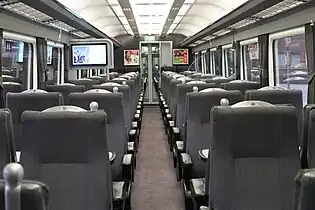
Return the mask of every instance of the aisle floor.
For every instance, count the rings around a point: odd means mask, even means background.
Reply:
[[[137,156],[137,168],[135,172],[135,182],[133,183],[132,198],[132,209],[137,210],[184,210],[184,203],[183,194],[180,183],[176,179],[176,173],[172,163],[172,156],[167,145],[167,138],[165,134],[162,117],[158,107],[144,107],[139,149]]]

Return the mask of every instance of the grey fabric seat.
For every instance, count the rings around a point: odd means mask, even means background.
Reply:
[[[122,93],[73,93],[69,95],[70,104],[81,107],[85,109],[89,109],[90,103],[93,101],[97,101],[99,110],[104,110],[107,115],[107,139],[109,151],[116,152],[116,161],[111,166],[112,175],[113,181],[122,181],[126,179],[123,174],[122,165],[121,165],[125,155],[127,154],[128,144],[128,134],[129,130],[126,130],[124,117],[123,110],[123,97]],[[129,178],[132,179],[132,177]]]
[[[252,90],[246,91],[246,92],[245,96],[246,100],[259,100],[268,102],[274,104],[285,104],[294,106],[297,110],[297,114],[299,138],[300,145],[302,146],[302,128],[303,122],[302,124],[303,114],[303,106],[302,91],[300,90],[279,90],[276,89],[272,90]]]
[[[49,195],[49,190],[47,185],[38,181],[24,180],[23,180],[21,184],[21,192],[20,196],[21,202],[21,209],[43,210],[44,210],[48,209]],[[4,201],[5,195],[5,182],[4,180],[0,180],[0,210],[5,210],[5,199]]]
[[[22,85],[18,83],[8,82],[3,82],[3,94],[4,98],[5,98],[8,92],[17,93],[19,93],[23,91],[23,89]]]
[[[306,170],[301,170],[296,177],[295,182],[296,180],[295,195],[295,206],[294,210],[311,210],[315,209],[314,195],[315,193],[315,169],[304,169]]]
[[[197,87],[199,91],[201,91],[208,88],[213,88],[218,87],[214,84],[212,83],[209,83],[205,84],[180,84],[177,86],[175,99],[176,97],[176,116],[175,123],[176,125],[179,129],[181,133],[181,139],[185,139],[186,138],[186,134],[185,130],[187,113],[186,105],[187,105],[186,101],[187,93],[192,92],[193,92],[193,87],[195,86]]]
[[[85,88],[84,89],[84,85],[77,85],[73,86],[67,85],[60,84],[62,85],[47,85],[46,90],[46,91],[51,92],[58,92],[62,94],[65,106],[69,104],[69,95],[70,93],[79,92],[84,92]]]
[[[296,109],[291,106],[275,106],[273,107],[240,107],[236,108],[226,107],[216,107],[212,110],[211,121],[212,138],[209,146],[210,153],[208,161],[209,166],[205,186],[205,191],[209,196],[209,204],[214,209],[226,210],[237,209],[251,209],[264,210],[268,209],[279,210],[294,210],[293,205],[294,179],[300,167],[298,145],[298,139]],[[248,132],[243,132],[245,128]]]
[[[72,209],[80,210],[93,209],[100,209],[111,210],[113,193],[109,164],[109,158],[107,144],[106,115],[103,111],[91,112],[49,112],[27,111],[22,114],[23,132],[24,141],[28,143],[21,150],[21,163],[25,169],[25,179],[39,180],[47,184],[50,188],[49,209],[67,210]]]
[[[187,94],[187,124],[186,128],[187,132],[186,141],[183,142],[183,148],[180,152],[179,145],[178,147],[179,142],[176,142],[176,146],[178,151],[177,156],[177,168],[176,168],[179,180],[182,176],[183,181],[183,185],[185,200],[187,205],[192,202],[191,190],[190,183],[190,178],[200,178],[205,177],[206,173],[206,165],[204,161],[199,157],[199,150],[206,148],[208,148],[211,141],[211,131],[210,121],[211,109],[215,106],[219,105],[222,98],[228,99],[230,104],[233,104],[242,101],[243,98],[240,92],[236,90],[232,91],[224,91],[201,92],[197,93],[195,92]]]
[[[315,134],[315,110],[313,109],[312,108],[309,112],[308,121],[308,132],[307,145],[303,145],[307,148],[307,155],[306,153],[307,158],[308,168],[315,168],[315,144],[314,140]]]
[[[9,109],[0,109],[0,160],[0,165],[2,168],[8,163],[12,162],[16,162],[15,143],[14,139],[13,130],[12,118],[11,113]]]
[[[12,120],[13,124],[15,141],[15,145],[17,150],[21,149],[25,142],[21,135],[21,116],[24,111],[28,110],[41,111],[46,109],[50,107],[61,105],[63,104],[63,99],[61,93],[45,93],[35,92],[33,93],[8,93],[6,99],[6,107],[9,108],[12,114]]]
[[[131,96],[130,87],[127,85],[120,85],[122,86],[117,86],[118,89],[118,92],[121,92],[123,96],[123,111],[126,125],[126,129],[128,130],[132,129],[131,128],[133,117],[133,112],[131,111],[132,105],[131,100]],[[111,86],[103,84],[104,85],[95,85],[91,88],[96,89],[104,89],[113,92],[113,90],[116,86]]]

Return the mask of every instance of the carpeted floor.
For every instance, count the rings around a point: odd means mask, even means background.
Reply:
[[[139,150],[137,156],[137,166],[135,176],[135,182],[133,183],[132,198],[132,210],[184,210],[183,194],[180,183],[176,179],[175,170],[172,165],[172,156],[168,149],[167,142],[162,119],[161,114],[158,107],[149,107],[144,108]]]

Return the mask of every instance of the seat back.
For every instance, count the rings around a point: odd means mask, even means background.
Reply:
[[[198,87],[199,92],[200,91],[207,88],[212,88],[216,87],[216,85],[212,83],[204,84],[200,83],[202,84],[180,84],[177,86],[176,95],[176,126],[180,129],[181,133],[183,139],[185,139],[186,134],[185,130],[187,113],[186,106],[186,99],[187,93],[192,92],[193,92],[193,88],[194,86]]]
[[[24,111],[28,110],[41,111],[54,106],[62,105],[63,101],[62,95],[59,93],[52,93],[33,92],[29,93],[7,93],[6,100],[6,107],[9,108],[12,114],[12,119],[14,131],[15,141],[17,151],[23,146],[22,143],[25,142],[21,135],[21,116]]]
[[[19,93],[23,91],[23,88],[21,84],[13,82],[3,82],[3,94],[5,98],[8,92]]]
[[[240,91],[235,90],[233,91],[219,91],[192,93],[187,93],[187,121],[186,132],[187,130],[186,142],[184,139],[184,147],[186,151],[191,157],[193,162],[192,175],[195,179],[196,178],[204,177],[206,169],[204,162],[199,158],[198,151],[204,148],[209,148],[211,138],[210,119],[211,112],[212,107],[220,105],[220,102],[222,98],[228,99],[230,104],[234,104],[243,100]]]
[[[246,91],[246,92],[245,96],[246,100],[259,100],[268,102],[274,104],[288,104],[293,106],[296,107],[297,111],[298,128],[300,143],[301,146],[302,144],[302,128],[303,122],[302,124],[303,114],[303,106],[302,91],[300,90],[294,90],[296,89],[291,90],[283,89],[285,90],[280,89],[276,89],[270,90],[252,90]]]
[[[28,143],[21,150],[21,163],[25,168],[25,179],[38,180],[47,184],[50,188],[49,209],[67,210],[72,209],[80,210],[93,209],[102,209],[111,210],[112,188],[107,143],[106,115],[104,111],[90,112],[49,112],[27,111],[22,114],[23,132],[24,140]]]
[[[231,209],[254,209],[293,210],[293,201],[294,179],[300,167],[299,159],[297,123],[296,108],[289,106],[274,106],[270,107],[216,107],[212,110],[211,119],[211,124],[212,136],[210,146],[210,153],[208,162],[209,166],[206,180],[210,180],[207,186],[206,192],[210,192],[209,199],[214,209],[230,210]]]
[[[0,160],[0,166],[3,167],[8,163],[11,162],[16,162],[15,144],[14,140],[13,129],[12,118],[10,110],[5,108],[6,109],[0,109]]]
[[[69,80],[69,84],[70,83],[77,85],[82,85],[86,88],[84,89],[87,90],[91,89],[93,85],[98,85],[99,83],[99,81],[98,80],[94,80],[85,78],[84,79],[74,80]]]
[[[124,117],[123,110],[123,97],[122,93],[76,93],[72,93],[69,97],[71,105],[79,106],[85,109],[89,109],[91,101],[96,101],[98,104],[98,109],[104,110],[107,115],[107,136],[108,146],[109,150],[115,152],[117,161],[111,166],[112,172],[112,176],[114,181],[122,181],[122,177],[121,162],[123,156],[127,151],[127,134]]]
[[[113,90],[116,86],[118,88],[118,92],[121,92],[123,95],[123,111],[126,124],[128,130],[130,130],[132,121],[133,119],[132,117],[134,113],[132,113],[131,108],[132,110],[131,95],[130,88],[128,85],[114,86],[107,85],[103,84],[104,85],[95,85],[94,84],[93,89],[104,89],[109,91],[114,92]]]
[[[245,92],[248,90],[255,90],[260,88],[260,84],[257,82],[241,81],[237,83],[234,81],[227,83],[223,83],[222,82],[221,87],[227,90],[237,90],[241,91],[242,94],[245,99]]]
[[[69,95],[70,93],[79,92],[84,92],[84,85],[78,85],[72,86],[68,85],[64,85],[60,84],[62,85],[47,85],[46,90],[46,91],[51,92],[58,92],[62,94],[63,96],[64,104],[67,105],[69,104]]]
[[[295,205],[294,210],[313,210],[315,207],[315,201],[313,197],[314,197],[315,191],[315,169],[306,169],[304,170],[300,170],[298,174],[295,179],[296,183],[295,190]]]

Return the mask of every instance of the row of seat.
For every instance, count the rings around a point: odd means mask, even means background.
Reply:
[[[7,108],[0,111],[0,118],[3,126],[0,131],[3,141],[2,147],[4,156],[2,163],[15,162],[15,142],[12,128],[16,128],[14,134],[18,133],[20,140],[17,144],[21,153],[20,162],[25,169],[25,179],[38,180],[48,185],[50,189],[50,200],[49,205],[50,209],[112,209],[130,209],[131,188],[133,179],[133,171],[136,166],[136,151],[138,143],[141,123],[143,100],[143,91],[137,96],[137,87],[126,85],[136,83],[139,77],[137,73],[128,73],[117,78],[123,85],[111,82],[96,86],[84,92],[70,91],[78,87],[74,85],[62,85],[61,92],[48,92],[40,90],[32,90],[21,93],[6,93]],[[64,98],[62,93],[66,93],[68,100],[67,106],[63,105]]]
[[[178,180],[182,180],[184,190],[186,209],[199,209],[200,205],[208,204],[208,198],[214,191],[209,188],[208,183],[221,183],[214,185],[216,190],[220,189],[217,198],[226,204],[219,205],[218,209],[265,209],[269,205],[270,209],[281,209],[280,206],[286,205],[290,210],[292,202],[277,200],[277,205],[273,202],[264,205],[265,200],[256,197],[258,191],[262,196],[267,190],[260,192],[260,188],[255,185],[257,180],[252,183],[245,179],[248,168],[253,175],[263,167],[267,171],[288,167],[286,176],[280,170],[279,174],[275,173],[266,174],[265,177],[259,177],[259,182],[264,183],[263,178],[268,178],[280,175],[288,182],[292,181],[298,169],[307,165],[311,166],[311,159],[300,158],[298,151],[298,146],[302,147],[301,151],[306,151],[309,157],[311,148],[302,135],[302,95],[301,91],[269,87],[258,89],[260,84],[244,81],[227,81],[228,79],[219,78],[223,84],[213,82],[216,78],[211,75],[199,75],[199,80],[170,72],[164,72],[162,77],[160,94],[160,106],[169,140],[170,149],[173,153],[175,168],[176,166]],[[241,188],[240,182],[248,192],[247,196],[252,196],[253,203],[247,202],[244,197],[225,192],[227,186],[222,182],[226,176],[225,172],[230,173],[230,183]],[[224,151],[225,159],[221,156],[217,159],[212,159],[207,162],[209,149],[215,153],[210,152],[209,158],[220,150]],[[212,150],[215,133],[220,133],[220,147]],[[275,179],[272,185],[265,184],[266,189],[277,186],[282,190],[279,180]],[[239,177],[241,171],[235,167],[235,161],[242,166],[246,173]],[[249,107],[253,105],[252,100],[261,100],[256,110]],[[228,106],[229,102],[235,106],[250,106],[242,109],[232,109]],[[274,165],[278,161],[283,164],[283,157],[286,161],[291,158],[293,164],[284,164]],[[200,81],[204,77],[212,77],[212,82]],[[287,190],[286,199],[294,191],[291,184],[291,190]],[[212,108],[221,104],[226,106],[221,108]],[[283,136],[291,136],[284,143]],[[222,115],[215,116],[218,110],[222,111]],[[213,167],[219,167],[221,171],[214,171]],[[285,117],[283,113],[292,113]],[[233,166],[235,170],[228,172]],[[211,176],[216,172],[219,176]],[[227,193],[225,198],[221,192]],[[268,108],[260,107],[266,104]],[[291,123],[286,125],[283,121]],[[233,159],[228,162],[228,157]],[[276,108],[271,104],[277,104]],[[302,157],[308,156],[302,153]],[[259,157],[259,160],[251,160]],[[284,196],[277,191],[278,195]],[[209,198],[212,202],[214,198]],[[268,160],[265,164],[264,159]],[[291,169],[291,175],[288,174]],[[286,202],[291,204],[282,204]],[[225,134],[226,138],[222,139]],[[217,123],[224,119],[221,123]]]

